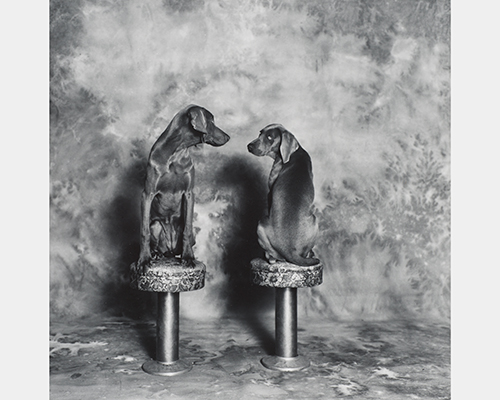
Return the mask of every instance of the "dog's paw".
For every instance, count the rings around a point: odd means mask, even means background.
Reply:
[[[185,246],[183,250],[181,255],[181,259],[184,260],[194,260],[195,258],[194,253],[192,247]]]
[[[195,259],[194,254],[191,254],[187,255],[183,255],[181,258],[184,266],[193,267],[195,266]]]
[[[314,251],[311,249],[307,254],[305,258],[309,258],[316,259]]]
[[[152,251],[151,258],[153,260],[157,260],[163,258],[163,254],[159,251],[155,250],[156,251]]]
[[[277,259],[270,254],[271,253],[265,252],[266,259],[267,259],[269,264],[273,264],[277,262]]]
[[[151,257],[140,257],[136,264],[136,269],[138,273],[142,274],[146,273],[149,269],[150,267]]]

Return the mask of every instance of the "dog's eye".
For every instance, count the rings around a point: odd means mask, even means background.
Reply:
[[[272,136],[268,135],[267,138],[267,139],[271,141],[272,140]]]

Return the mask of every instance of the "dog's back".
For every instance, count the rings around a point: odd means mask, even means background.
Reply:
[[[271,188],[270,197],[269,221],[272,225],[273,235],[272,243],[276,250],[288,261],[298,265],[313,265],[320,261],[314,258],[309,258],[317,235],[317,227],[316,218],[312,211],[312,207],[314,199],[314,191],[311,160],[308,153],[300,146],[290,157],[289,162],[283,165]]]
[[[251,142],[247,146],[249,152],[257,156],[269,156],[275,160],[269,176],[268,215],[260,220],[257,229],[259,244],[264,250],[269,261],[278,260],[285,261],[298,265],[306,266],[319,264],[319,260],[313,257],[313,248],[318,229],[315,217],[312,210],[314,198],[314,191],[311,159],[308,154],[300,145],[294,135],[280,124],[270,124],[261,130],[258,138]]]

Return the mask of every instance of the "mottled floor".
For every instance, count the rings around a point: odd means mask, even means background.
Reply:
[[[260,363],[260,358],[272,351],[272,339],[274,332],[274,322],[271,318],[263,324],[227,319],[212,323],[204,323],[181,319],[181,358],[194,364],[191,371],[174,377],[161,377],[149,375],[142,371],[141,365],[154,354],[155,323],[126,320],[86,321],[78,324],[52,323],[50,341],[50,395],[51,399],[203,399],[343,399],[450,399],[450,329],[448,325],[427,321],[355,322],[340,322],[299,319],[299,353],[312,361],[308,370],[290,373],[278,372],[265,369]]]

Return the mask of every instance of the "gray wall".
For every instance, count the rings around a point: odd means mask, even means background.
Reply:
[[[260,253],[255,234],[256,223],[264,211],[267,178],[272,161],[250,155],[245,148],[263,126],[277,121],[289,129],[312,157],[321,234],[315,250],[325,265],[324,285],[300,291],[300,312],[319,317],[373,319],[431,317],[449,319],[450,283],[450,130],[449,2],[437,0],[359,1],[152,1],[51,1],[51,189],[50,300],[53,319],[97,315],[149,315],[154,303],[151,296],[128,289],[128,267],[138,256],[139,202],[148,150],[176,112],[192,102],[207,108],[215,115],[216,123],[232,137],[227,146],[193,151],[197,167],[195,219],[197,234],[196,257],[208,265],[206,288],[181,296],[182,315],[193,318],[215,318],[231,312],[254,314],[272,311],[272,291],[252,287],[248,281],[248,261]]]

